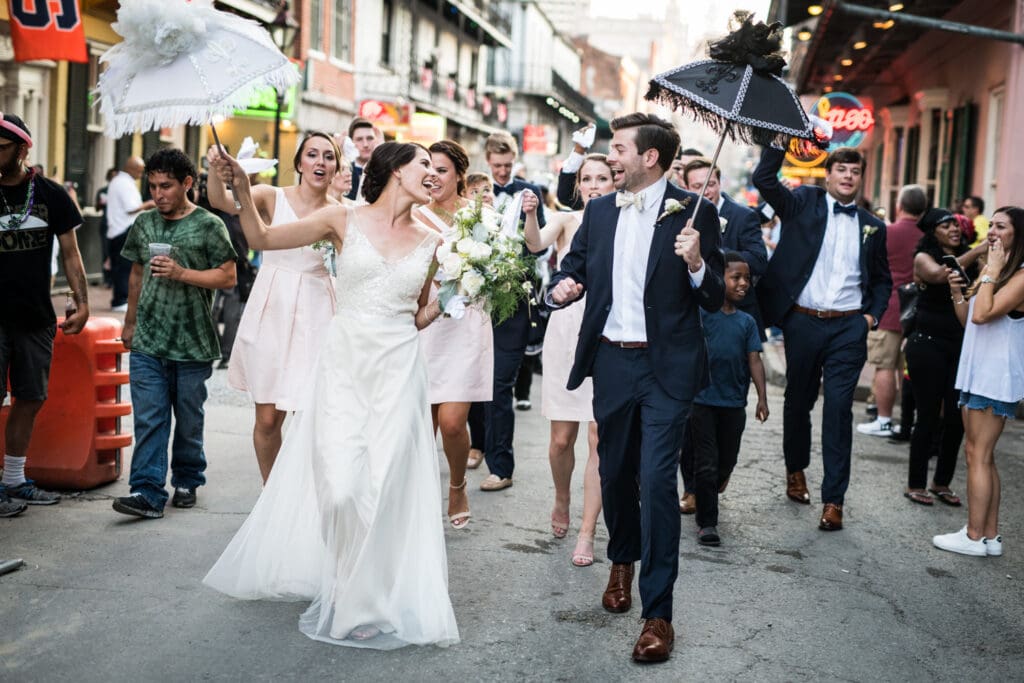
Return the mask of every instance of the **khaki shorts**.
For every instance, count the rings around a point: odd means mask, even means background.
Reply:
[[[902,333],[881,329],[869,331],[867,340],[868,362],[879,369],[902,370],[902,364],[900,360],[901,355]]]

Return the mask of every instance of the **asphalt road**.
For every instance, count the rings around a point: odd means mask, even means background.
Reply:
[[[607,538],[602,525],[598,535],[599,561],[591,568],[574,568],[569,562],[578,521],[584,446],[579,444],[572,531],[566,540],[552,539],[548,525],[552,493],[546,454],[547,426],[537,410],[517,414],[515,486],[503,492],[483,493],[476,488],[487,469],[469,474],[473,519],[467,531],[446,530],[451,594],[463,642],[447,649],[413,647],[385,653],[339,647],[310,640],[296,630],[303,603],[236,601],[204,587],[200,581],[252,507],[261,487],[250,440],[252,413],[246,397],[226,388],[224,370],[211,379],[206,433],[209,484],[199,490],[199,505],[191,510],[168,509],[162,521],[136,521],[112,512],[110,498],[128,493],[127,478],[96,490],[68,495],[59,506],[33,508],[18,518],[0,520],[0,558],[24,557],[26,567],[0,578],[0,681],[340,680],[754,680],[1021,680],[1024,667],[1024,550],[1024,510],[1014,492],[1024,487],[1024,423],[1011,423],[996,455],[1003,482],[1003,558],[968,558],[939,551],[930,546],[931,535],[955,530],[965,522],[965,508],[919,507],[902,498],[907,462],[906,447],[855,434],[853,473],[843,532],[825,533],[815,528],[819,506],[801,507],[785,500],[781,445],[782,390],[770,388],[770,422],[761,426],[750,417],[736,473],[722,501],[720,549],[698,547],[692,518],[684,518],[680,547],[681,571],[675,593],[676,651],[668,664],[640,667],[628,657],[639,630],[639,605],[626,615],[609,615],[599,606],[609,564],[599,555]],[[820,457],[807,472],[812,493],[820,482]],[[963,494],[966,474],[961,462],[953,487]]]

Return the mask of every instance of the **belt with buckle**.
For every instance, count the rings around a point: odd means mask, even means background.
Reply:
[[[820,310],[808,308],[798,305],[794,305],[791,310],[807,315],[821,319],[830,319],[841,318],[861,314],[860,309],[843,311],[831,310]]]
[[[632,342],[626,341],[614,341],[602,335],[599,340],[602,342],[623,349],[644,349],[648,348],[648,343],[644,341],[636,341]]]

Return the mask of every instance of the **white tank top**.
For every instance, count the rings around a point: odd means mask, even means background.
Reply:
[[[972,298],[969,305],[968,320],[965,330],[955,385],[957,389],[1001,401],[1013,403],[1024,399],[1024,318],[1012,319],[1008,314],[988,323],[980,325],[971,322],[976,298]]]

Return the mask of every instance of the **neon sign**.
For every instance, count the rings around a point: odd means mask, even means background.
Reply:
[[[807,151],[806,145],[795,139],[792,142],[786,156],[788,162],[796,167],[809,168],[817,166],[824,162],[828,152],[840,147],[856,147],[862,144],[868,133],[873,129],[875,122],[872,109],[863,105],[854,95],[843,92],[827,93],[813,106],[812,113],[832,125],[833,135],[826,151],[817,150]]]

